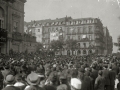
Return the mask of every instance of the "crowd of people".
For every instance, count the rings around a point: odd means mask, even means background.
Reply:
[[[25,53],[15,53],[8,55],[0,54],[0,90],[120,90],[120,61],[117,57],[112,55],[110,56],[44,56],[39,53],[33,53],[29,54]]]

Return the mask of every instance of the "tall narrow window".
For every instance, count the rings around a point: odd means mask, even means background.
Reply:
[[[4,9],[0,7],[0,28],[4,28],[4,15],[5,17],[4,13]]]
[[[78,47],[80,47],[80,43],[78,43]]]
[[[84,34],[87,33],[86,27],[83,27],[83,32]]]
[[[81,40],[81,38],[82,37],[78,36],[78,40]]]
[[[90,34],[89,36],[89,40],[92,40],[92,36]]]
[[[86,50],[83,50],[83,54],[86,54]]]
[[[92,33],[92,28],[93,27],[89,26],[89,33]]]
[[[67,34],[70,34],[70,31],[68,26],[67,30]]]
[[[84,47],[86,47],[86,43],[83,43]]]
[[[2,23],[1,25],[2,20],[0,20],[0,28],[2,28]]]
[[[70,40],[70,36],[67,36],[67,39]]]
[[[16,32],[18,31],[18,22],[14,21],[14,25],[13,23],[14,27],[13,25],[13,31]]]
[[[82,32],[80,32],[80,27],[78,27],[78,34]]]
[[[38,32],[40,32],[40,29],[38,29]]]

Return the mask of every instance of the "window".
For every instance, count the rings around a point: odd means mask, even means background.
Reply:
[[[78,36],[78,40],[81,40],[81,38],[82,37]]]
[[[92,35],[89,35],[89,40],[92,40]]]
[[[84,47],[86,47],[86,43],[83,43]]]
[[[52,31],[51,30],[51,28],[48,28],[48,32]]]
[[[78,35],[80,32],[80,27],[78,27]]]
[[[79,49],[77,52],[78,55],[82,53],[81,52]]]
[[[89,54],[93,53],[92,52],[92,50],[89,50]]]
[[[77,33],[75,31],[75,27],[74,27],[71,29],[73,34]]]
[[[62,33],[63,31],[62,27],[60,27],[59,32]]]
[[[54,32],[54,26],[51,31],[52,32]]]
[[[83,54],[86,54],[86,50],[83,50]]]
[[[87,20],[84,20],[84,24],[88,23],[87,22]]]
[[[70,36],[67,36],[67,39],[70,40]]]
[[[93,27],[89,26],[89,33],[92,33],[92,28]]]
[[[0,28],[4,28],[4,15],[5,17],[4,12],[3,8],[0,7]]]
[[[83,33],[87,33],[86,27],[83,27]]]
[[[18,31],[18,22],[14,21],[13,27],[13,31],[16,32]]]
[[[70,34],[70,31],[68,26],[67,30],[67,34]]]
[[[78,47],[80,47],[80,43],[78,43]]]
[[[40,29],[38,29],[38,32],[40,32]]]
[[[58,27],[56,27],[56,33],[58,31]]]

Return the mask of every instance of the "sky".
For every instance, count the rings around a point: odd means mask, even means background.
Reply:
[[[27,2],[25,4],[25,16],[24,20],[27,22],[30,22],[32,20],[38,20],[51,19],[62,18],[67,16],[71,16],[73,19],[80,18],[92,17],[95,18],[100,18],[104,26],[107,26],[108,30],[109,30],[110,34],[113,38],[113,42],[117,42],[117,38],[120,34],[120,0],[27,0]],[[117,48],[115,45],[113,48],[113,52],[117,52]]]

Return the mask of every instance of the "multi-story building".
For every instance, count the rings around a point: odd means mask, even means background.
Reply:
[[[117,44],[118,48],[118,52],[120,52],[120,34],[117,39],[117,40],[118,46]]]
[[[24,3],[27,1],[25,0],[0,0],[0,53],[6,53],[10,54],[8,53],[12,51],[15,52],[23,52],[27,50],[32,51],[36,45],[36,37],[31,36],[24,33]],[[2,36],[3,34],[4,31],[4,36]],[[5,32],[6,31],[8,32]]]
[[[24,32],[28,34],[32,34],[31,35],[36,37],[36,41],[38,42],[42,42],[42,28],[46,22],[50,22],[52,20],[48,19],[47,19],[45,20],[34,21],[28,22],[24,22]]]
[[[25,4],[26,0],[14,0],[10,1],[12,0],[0,0],[0,29],[8,31],[7,32],[7,41],[1,45],[0,50],[1,53],[10,53],[8,52],[12,49],[14,51],[18,52],[22,52],[23,48],[22,50],[23,46],[23,39],[22,39],[23,37],[22,36],[24,32],[24,27],[23,29],[24,25],[24,2]],[[15,1],[13,2],[11,1]]]
[[[104,37],[105,47],[104,54],[111,54],[113,49],[113,43],[112,38],[109,33],[109,31],[107,27],[104,27]]]
[[[46,24],[43,28],[43,32],[47,32],[45,33],[47,34],[43,33],[43,37],[46,35],[46,37],[44,38],[43,39],[43,44],[48,45],[49,45],[49,44],[51,40],[60,39],[59,36],[61,36],[64,41],[68,40],[73,39],[78,41],[78,48],[75,49],[74,52],[75,55],[79,55],[94,54],[92,53],[99,54],[103,54],[104,52],[104,47],[105,49],[104,44],[105,46],[104,38],[103,25],[101,21],[99,20],[101,19],[95,18],[89,18],[73,19],[69,18],[68,20],[63,21],[55,20],[54,22],[50,23],[46,23]],[[67,48],[66,48],[63,53],[65,55],[69,54],[68,53],[72,54],[72,51]],[[59,30],[62,29],[61,31]],[[57,34],[58,32],[58,36]]]
[[[72,39],[75,40],[77,40],[78,47],[73,51],[74,52],[73,54],[76,55],[100,54],[104,54],[106,49],[107,50],[109,50],[106,48],[112,48],[112,45],[111,47],[105,44],[107,43],[105,42],[109,43],[111,42],[112,44],[112,40],[109,38],[110,39],[109,41],[105,39],[108,39],[109,35],[105,34],[107,31],[105,33],[103,26],[103,25],[100,19],[98,18],[87,18],[73,19],[70,17],[63,17],[65,18],[61,18],[53,20],[46,21],[44,20],[42,24],[42,26],[40,22],[36,21],[31,25],[35,26],[34,29],[38,27],[34,25],[40,24],[41,26],[42,35],[41,33],[42,38],[40,37],[42,40],[43,45],[47,48],[49,47],[51,41],[54,40],[64,40],[64,41]],[[67,55],[70,54],[71,56],[72,52],[69,48],[66,47],[62,52],[63,55]],[[105,52],[107,53],[107,51]]]

